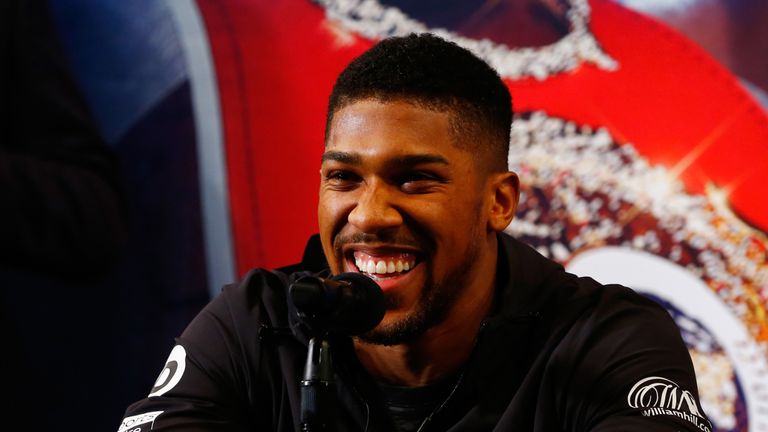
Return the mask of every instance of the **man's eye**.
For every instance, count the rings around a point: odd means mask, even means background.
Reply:
[[[344,186],[348,185],[353,184],[359,181],[359,177],[353,173],[346,171],[341,171],[335,170],[328,172],[325,176],[325,182],[331,185],[336,186]]]
[[[429,173],[421,172],[411,172],[413,173],[408,173],[401,178],[401,183],[410,183],[426,181],[439,181],[438,177]]]
[[[348,173],[339,171],[332,171],[326,175],[326,179],[331,180],[346,180],[350,177]]]
[[[443,183],[442,178],[434,174],[423,172],[413,172],[405,174],[401,177],[399,182],[403,190],[408,193],[429,193],[438,185]]]

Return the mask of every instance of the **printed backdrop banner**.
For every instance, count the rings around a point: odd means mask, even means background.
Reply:
[[[663,304],[678,323],[697,369],[703,407],[720,431],[768,431],[768,278],[767,251],[768,207],[761,187],[768,183],[768,116],[735,76],[695,44],[662,23],[611,1],[595,0],[496,2],[492,10],[465,1],[438,8],[400,2],[309,0],[278,1],[198,0],[214,65],[220,108],[236,273],[242,274],[254,266],[276,267],[298,261],[307,237],[316,231],[316,210],[327,98],[336,76],[347,63],[385,36],[431,31],[469,48],[493,65],[512,91],[516,115],[510,139],[509,167],[521,176],[523,196],[517,218],[506,230],[579,274],[630,286]]]

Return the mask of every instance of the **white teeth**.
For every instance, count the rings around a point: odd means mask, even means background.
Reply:
[[[385,261],[366,260],[363,258],[355,258],[355,264],[359,270],[359,271],[370,274],[386,274],[399,273],[408,271],[414,267],[415,262],[404,262],[400,260],[394,261],[393,260]]]
[[[387,272],[387,264],[383,261],[379,261],[376,265],[376,273],[382,274]]]

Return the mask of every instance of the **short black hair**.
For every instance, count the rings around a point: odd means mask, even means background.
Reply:
[[[451,112],[453,133],[457,146],[468,150],[485,152],[490,169],[494,171],[506,171],[512,113],[512,100],[508,89],[494,69],[469,51],[454,43],[428,33],[424,33],[384,39],[351,62],[338,77],[329,98],[326,125],[326,144],[329,137],[329,130],[335,113],[351,103],[367,99],[383,101],[400,100],[413,103],[428,109]]]

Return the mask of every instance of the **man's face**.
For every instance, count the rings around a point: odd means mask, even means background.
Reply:
[[[420,335],[429,327],[439,322],[473,280],[478,261],[487,257],[488,239],[495,234],[487,227],[487,177],[470,151],[456,148],[450,125],[450,113],[430,110],[401,101],[382,102],[363,99],[337,111],[331,123],[321,170],[321,183],[319,201],[319,226],[324,251],[333,273],[362,272],[370,276],[380,285],[388,300],[388,308],[382,323],[367,336],[370,341],[389,344],[402,343]]]

